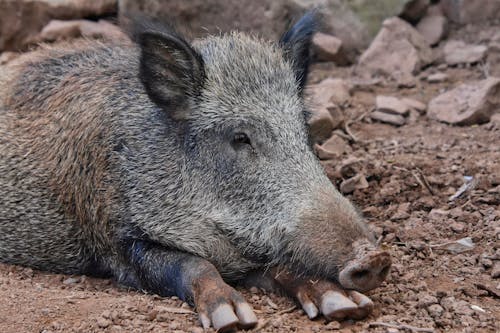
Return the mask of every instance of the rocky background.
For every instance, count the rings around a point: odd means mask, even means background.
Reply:
[[[323,21],[321,32],[315,35],[313,53],[315,61],[309,83],[308,98],[313,114],[310,124],[316,151],[330,179],[360,207],[383,246],[393,254],[394,265],[387,284],[369,294],[377,305],[374,314],[360,322],[311,321],[288,299],[256,289],[242,290],[260,317],[258,332],[500,332],[500,0],[277,0],[234,1],[208,0],[179,1],[175,0],[17,0],[0,0],[0,65],[9,62],[21,52],[27,52],[41,42],[53,42],[81,37],[105,39],[127,38],[117,26],[117,22],[139,12],[159,18],[173,20],[194,37],[237,29],[256,33],[275,40],[291,20],[310,8],[319,6]],[[25,268],[0,264],[0,332],[201,332],[195,313],[175,297],[166,299],[121,288],[110,281],[81,276],[56,275]]]

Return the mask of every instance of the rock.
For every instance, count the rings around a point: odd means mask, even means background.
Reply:
[[[358,189],[365,189],[369,187],[369,185],[364,175],[362,174],[358,174],[353,177],[345,180],[340,184],[340,191],[345,194],[351,193],[355,190]]]
[[[444,311],[443,307],[438,304],[433,304],[428,307],[427,306],[427,310],[430,316],[431,316],[434,318],[440,318]]]
[[[409,111],[408,105],[404,103],[399,99],[395,97],[380,95],[376,97],[376,110],[382,112],[399,115],[404,116],[408,115]]]
[[[405,4],[403,10],[399,16],[403,19],[413,24],[417,23],[426,13],[427,9],[430,4],[430,0],[411,0]]]
[[[469,125],[488,122],[493,114],[498,111],[500,104],[500,79],[492,77],[484,80],[461,85],[436,97],[429,102],[427,115],[432,119],[456,125]]]
[[[310,97],[313,104],[322,107],[326,107],[333,103],[334,104],[340,106],[344,106],[349,103],[351,97],[349,84],[345,81],[341,79],[328,78],[315,85],[310,86]]]
[[[366,72],[374,76],[381,74],[392,78],[401,85],[408,85],[415,81],[413,75],[420,71],[421,67],[432,62],[433,58],[433,54],[427,43],[424,39],[412,26],[400,19],[394,17],[384,21],[382,28],[369,47],[360,57],[356,72],[363,76]]]
[[[448,21],[445,16],[439,15],[427,15],[417,24],[416,28],[418,32],[420,32],[429,45],[433,46],[438,44],[441,40],[445,38],[448,32]]]
[[[406,98],[406,97],[401,99],[401,102],[405,104],[410,108],[422,113],[426,110],[427,106],[427,105],[417,100],[410,98]]]
[[[491,277],[495,279],[498,278],[500,278],[500,261],[497,260],[493,266],[492,270],[491,271]]]
[[[313,36],[312,43],[312,50],[314,55],[317,60],[322,61],[329,61],[333,62],[338,65],[347,65],[351,62],[347,58],[342,48],[342,41],[339,39],[331,35],[319,32]]]
[[[332,137],[327,140],[321,145],[316,145],[316,149],[318,156],[321,160],[326,160],[338,157],[345,153],[349,153],[353,151],[346,141],[337,135],[333,135]]]
[[[450,229],[455,232],[458,233],[463,233],[465,231],[465,227],[467,227],[462,223],[458,222],[454,222],[450,224]]]
[[[308,122],[310,129],[310,134],[313,142],[321,142],[325,140],[330,137],[332,132],[334,128],[334,121],[327,108],[319,108],[312,111],[312,115]]]
[[[496,0],[441,0],[440,3],[443,11],[448,18],[454,22],[463,24],[466,23],[482,22],[489,19],[496,19],[500,18],[500,1]]]
[[[430,83],[439,83],[444,82],[448,80],[448,75],[444,73],[439,72],[437,73],[431,74],[427,77],[427,81]]]
[[[465,42],[458,40],[449,40],[445,45],[443,49],[445,61],[448,65],[453,65],[471,63],[476,63],[484,59],[487,51],[487,47],[483,45],[478,45],[466,44]]]
[[[404,117],[400,115],[387,113],[378,111],[373,111],[370,115],[371,119],[385,123],[392,124],[390,125],[400,126],[404,125],[406,121]]]
[[[106,328],[112,324],[113,323],[109,320],[102,317],[97,320],[97,325],[101,328]]]
[[[46,42],[80,37],[93,38],[101,38],[115,41],[120,39],[127,40],[128,38],[121,30],[120,28],[106,21],[102,20],[95,22],[87,20],[71,20],[69,21],[53,20],[46,26],[45,26],[39,35],[38,40]]]
[[[419,300],[418,298],[417,306],[422,308],[427,307],[433,304],[437,304],[438,303],[438,299],[434,296],[427,294],[422,294],[424,295],[419,295]]]
[[[11,50],[16,51],[24,49],[32,43],[37,42],[36,37],[43,27],[52,19],[76,19],[88,17],[97,17],[116,13],[117,9],[117,0],[98,0],[94,1],[76,0],[61,0],[57,1],[43,0],[19,0],[17,1],[0,1],[0,13],[2,13],[2,19],[0,22],[0,50]]]

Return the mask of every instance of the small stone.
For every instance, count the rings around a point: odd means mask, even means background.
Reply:
[[[465,229],[465,224],[458,222],[454,222],[450,224],[450,229],[455,232],[458,233],[463,233]]]
[[[448,75],[444,73],[439,72],[437,73],[431,74],[427,77],[427,81],[430,83],[439,83],[447,81],[449,77]]]
[[[376,97],[376,107],[377,111],[404,116],[408,115],[409,110],[408,105],[404,103],[399,99],[395,97],[389,96],[384,96],[380,95]]]
[[[367,50],[360,56],[358,64],[355,71],[361,75],[371,74],[371,76],[380,75],[391,77],[400,85],[410,86],[415,84],[414,74],[418,73],[422,67],[432,62],[434,58],[433,53],[428,44],[419,32],[414,29],[410,24],[396,17],[385,20],[381,29]]]
[[[427,105],[417,100],[410,98],[406,98],[406,97],[401,99],[401,102],[408,106],[410,108],[416,110],[420,112],[424,112],[426,110],[427,106]]]
[[[325,140],[330,137],[332,132],[334,128],[334,122],[329,112],[326,108],[321,108],[312,111],[312,115],[309,120],[310,134],[313,142],[321,142]]]
[[[495,279],[498,278],[500,278],[500,261],[496,260],[491,271],[491,277]]]
[[[325,328],[328,330],[339,330],[341,327],[340,323],[336,321],[332,321],[328,323]]]
[[[404,125],[406,121],[404,117],[400,115],[392,114],[387,113],[378,111],[373,111],[370,115],[371,119],[385,123],[392,124],[390,125],[400,126]]]
[[[438,303],[438,299],[434,296],[427,294],[423,294],[425,295],[419,295],[417,306],[423,308],[427,307],[433,304],[437,304]]]
[[[80,282],[80,278],[76,277],[72,277],[65,279],[63,282],[63,284],[68,285],[72,285],[77,283]]]
[[[105,318],[102,318],[102,317],[97,320],[97,325],[101,328],[106,328],[112,324],[113,323],[109,320]]]
[[[444,310],[443,307],[438,304],[433,304],[427,307],[428,314],[435,318],[439,317],[443,314]]]
[[[416,28],[422,35],[427,42],[430,46],[436,45],[447,35],[448,29],[448,21],[445,16],[439,15],[427,15],[417,24]]]
[[[313,105],[316,105],[320,107],[327,107],[333,103],[334,104],[339,106],[343,106],[349,103],[351,96],[351,89],[349,83],[344,80],[335,78],[327,78],[319,83],[308,87],[311,94],[310,98],[311,98]]]
[[[497,111],[500,106],[500,79],[491,77],[484,80],[463,84],[434,98],[429,102],[427,114],[430,118],[451,124],[458,125],[470,125],[487,122],[489,121],[491,116]]]
[[[320,32],[314,34],[312,41],[312,49],[315,56],[319,61],[330,61],[335,63],[338,65],[348,65],[349,61],[344,52],[342,46],[342,41],[338,38],[334,36]]]
[[[352,150],[346,141],[337,135],[334,135],[326,141],[321,145],[316,145],[316,149],[318,156],[321,160],[326,160],[341,156],[342,154],[352,152]]]
[[[485,58],[487,51],[487,47],[483,45],[478,45],[466,44],[465,42],[458,40],[449,40],[445,45],[443,49],[445,60],[446,63],[450,65],[477,63]]]
[[[366,179],[363,174],[357,174],[355,176],[345,180],[340,184],[340,191],[345,194],[352,193],[354,190],[359,189],[365,189],[369,187],[369,185]]]

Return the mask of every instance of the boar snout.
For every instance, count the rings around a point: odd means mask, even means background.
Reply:
[[[352,289],[363,292],[376,288],[384,281],[390,271],[391,261],[390,255],[386,252],[383,251],[371,250],[352,260],[339,272],[339,281],[342,286],[347,289]]]

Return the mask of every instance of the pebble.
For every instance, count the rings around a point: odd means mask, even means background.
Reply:
[[[102,317],[97,320],[97,325],[101,328],[106,328],[112,324],[113,323],[109,320],[105,318]]]
[[[451,230],[457,233],[462,233],[464,232],[466,227],[465,224],[458,222],[454,222],[450,224],[450,226]]]
[[[370,115],[371,119],[385,123],[386,123],[397,126],[401,126],[405,124],[405,119],[403,116],[395,114],[391,114],[383,112],[377,111],[373,111]]]
[[[439,317],[443,314],[444,310],[443,307],[438,304],[433,304],[427,307],[428,314],[435,318],[438,317]]]
[[[496,261],[494,265],[493,266],[491,273],[491,277],[497,279],[495,278],[500,278],[500,261]]]
[[[444,73],[439,72],[437,73],[431,74],[427,77],[427,81],[430,83],[439,83],[447,81],[449,77],[448,76],[448,75]]]

